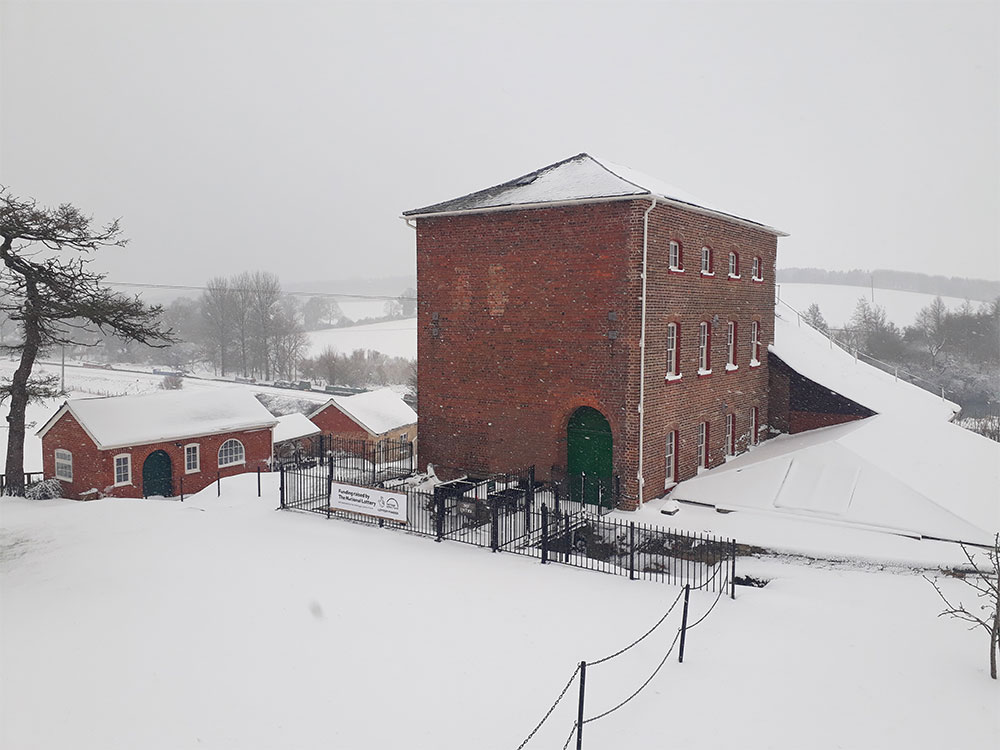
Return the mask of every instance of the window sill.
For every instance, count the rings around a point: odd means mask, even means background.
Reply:
[[[734,280],[740,280],[742,277],[738,274],[734,275],[729,273],[728,278]]]
[[[669,267],[668,270],[669,273],[675,273],[680,274],[684,273],[684,269],[683,268],[673,267]]]
[[[664,377],[667,382],[673,382],[680,381],[683,376],[680,372],[679,374],[671,375],[669,374]]]
[[[698,377],[703,377],[708,376],[712,374],[712,370],[710,369],[705,369],[699,368],[698,373]]]
[[[196,469],[186,469],[185,471],[185,475],[200,473],[200,468]]]
[[[756,283],[760,283],[764,281],[763,277],[751,277],[751,280]]]
[[[123,482],[119,482],[114,484],[113,487],[121,487],[132,486],[132,483],[130,479],[129,481]]]
[[[701,271],[701,276],[708,277],[714,277],[716,273],[712,272]]]
[[[725,367],[726,372],[730,372],[737,371],[740,367],[736,364],[729,364],[727,363]]]
[[[755,359],[751,359],[750,363],[749,364],[751,368],[756,368],[760,366],[761,362]]]
[[[227,468],[235,466],[245,465],[246,464],[245,460],[241,461],[224,464],[219,464],[218,469]]]

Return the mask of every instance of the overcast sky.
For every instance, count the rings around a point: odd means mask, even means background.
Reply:
[[[72,202],[102,221],[119,216],[131,243],[126,251],[106,251],[100,265],[119,281],[201,284],[210,276],[248,269],[277,271],[286,282],[414,273],[415,241],[400,212],[484,188],[583,151],[647,172],[728,209],[790,232],[779,244],[779,266],[889,268],[1000,280],[1000,3],[749,2],[549,3],[258,3],[236,2],[27,3],[2,1],[0,17],[0,184],[45,203]]]

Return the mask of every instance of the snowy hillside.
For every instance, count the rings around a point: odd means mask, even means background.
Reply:
[[[456,544],[439,544],[400,532],[275,510],[277,477],[268,475],[261,500],[250,476],[224,480],[221,500],[213,489],[186,502],[127,500],[65,501],[0,500],[0,599],[0,746],[12,748],[230,748],[244,750],[283,748],[409,748],[514,750],[543,716],[581,659],[592,662],[625,646],[651,627],[680,593],[676,587],[615,577]],[[672,655],[646,689],[619,711],[586,727],[584,748],[651,748],[669,744],[687,748],[899,748],[991,747],[999,742],[995,685],[987,677],[985,638],[938,616],[939,602],[930,585],[904,566],[799,565],[790,560],[741,558],[738,572],[770,580],[764,588],[738,588],[735,601],[723,597],[708,617],[688,633],[684,664]],[[658,631],[619,658],[587,669],[586,716],[598,715],[635,691],[663,659],[680,623],[678,608]],[[576,685],[525,749],[561,749],[576,715]],[[695,591],[691,597],[691,621],[708,612],[715,597]],[[708,514],[697,522],[753,520],[745,514]],[[961,582],[945,577],[941,583],[950,593],[961,591]]]
[[[826,321],[831,327],[843,328],[850,320],[860,297],[872,302],[872,289],[865,287],[826,284],[780,283],[777,292],[778,298],[795,309],[803,312],[813,303],[818,305]],[[922,293],[874,288],[874,302],[885,308],[887,318],[901,328],[913,324],[918,312],[934,300],[934,296]],[[952,297],[941,297],[948,310],[956,310],[964,304],[966,300]],[[973,307],[978,306],[978,302],[972,301]]]
[[[329,346],[343,354],[349,354],[357,349],[378,351],[392,357],[402,357],[416,360],[416,318],[409,318],[364,325],[307,332],[310,343],[306,356],[315,357]]]

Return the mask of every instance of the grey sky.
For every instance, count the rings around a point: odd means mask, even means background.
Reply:
[[[791,232],[779,245],[780,266],[888,268],[1000,279],[1000,14],[997,3],[519,3],[447,4],[414,1],[402,3],[2,3],[0,24],[0,183],[45,203],[72,202],[103,220],[120,215],[131,245],[100,260],[115,280],[199,284],[212,275],[257,268],[278,272],[286,282],[413,273],[415,243],[399,212],[471,192],[583,151],[647,172],[735,212]]]

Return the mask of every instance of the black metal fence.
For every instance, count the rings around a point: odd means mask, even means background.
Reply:
[[[274,457],[275,466],[299,471],[332,465],[339,479],[365,485],[376,485],[388,480],[412,475],[416,468],[415,448],[413,442],[404,440],[388,440],[374,441],[362,438],[349,438],[327,434],[283,444]]]
[[[41,481],[44,477],[44,472],[24,472],[23,476],[24,478],[24,484],[26,487],[36,481]],[[0,494],[4,494],[7,487],[7,478],[5,474],[0,474]]]
[[[637,579],[655,580],[723,592],[732,588],[735,578],[736,542],[711,535],[675,531],[606,515],[610,508],[587,502],[586,494],[574,498],[566,490],[535,482],[533,469],[475,479],[465,477],[422,489],[397,478],[386,479],[376,488],[406,494],[406,523],[331,506],[331,488],[334,482],[372,488],[370,484],[352,481],[351,466],[341,467],[332,462],[324,467],[281,470],[281,508],[301,510],[382,527],[397,528],[440,541],[448,540],[537,558],[543,563],[559,563]]]

